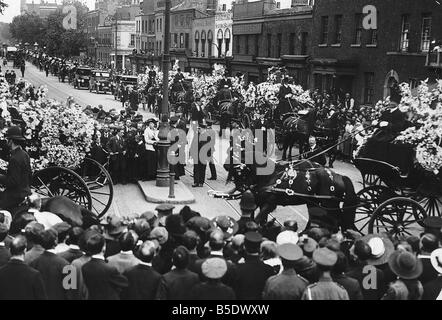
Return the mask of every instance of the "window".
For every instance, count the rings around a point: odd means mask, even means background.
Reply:
[[[409,15],[407,14],[403,15],[402,14],[401,34],[400,47],[400,51],[407,52],[409,48],[409,36],[410,28]]]
[[[255,49],[254,53],[257,58],[259,55],[259,49],[260,45],[259,47],[260,35],[258,34],[256,35],[255,36],[255,47],[254,51]]]
[[[368,73],[365,73],[365,82],[364,99],[364,103],[368,104],[372,104],[373,103],[374,89],[374,73],[370,72],[366,72]]]
[[[235,42],[235,52],[238,54],[240,54],[240,43],[239,36],[237,36],[234,38]]]
[[[353,43],[359,45],[362,43],[362,29],[363,31],[362,22],[362,18],[363,20],[362,14],[358,14],[355,14],[355,30],[354,39]]]
[[[328,16],[325,16],[321,17],[321,39],[320,43],[323,44],[327,44],[328,42]]]
[[[335,18],[335,36],[334,43],[337,44],[341,44],[342,38],[342,15],[336,15]]]
[[[201,46],[202,44],[201,52],[201,56],[204,57],[205,57],[205,51],[206,47],[205,49],[206,39],[206,32],[204,31],[202,31],[201,36]]]
[[[249,37],[248,35],[244,35],[245,50],[245,54],[249,54]]]
[[[277,45],[276,54],[276,58],[279,58],[281,56],[282,52],[282,34],[280,33],[278,34],[277,35]]]
[[[226,8],[226,4],[223,4],[222,7],[222,11],[226,11],[227,9]]]
[[[307,46],[308,38],[308,34],[307,32],[303,32],[301,35],[301,55],[306,55],[307,53]]]
[[[314,85],[315,89],[323,90],[322,89],[322,74],[314,74]]]
[[[131,34],[130,46],[135,46],[135,35],[133,34]]]
[[[431,31],[432,19],[431,15],[427,14],[426,14],[422,16],[422,22],[421,41],[421,45],[420,47],[422,52],[428,52],[430,47],[431,39],[430,40],[431,35]]]
[[[181,32],[179,42],[179,46],[180,48],[184,48],[184,34],[182,33]]]
[[[276,3],[276,8],[279,9],[280,9],[281,5],[281,3],[279,2]]]
[[[189,49],[189,33],[185,33],[184,46],[186,49]]]
[[[369,44],[373,45],[377,45],[377,29],[371,29],[370,32]]]
[[[291,33],[289,37],[289,54],[291,55],[295,55],[295,49],[296,35],[295,33]]]
[[[222,53],[222,45],[224,34],[223,36],[223,32],[220,28],[217,33],[218,49],[218,57],[221,57]]]
[[[230,29],[226,29],[224,33],[225,45],[225,54],[227,57],[229,50],[230,52],[230,46],[231,36]]]
[[[208,43],[208,57],[211,57],[212,56],[213,42],[213,34],[211,30],[209,30],[207,35]]]
[[[173,47],[176,47],[174,48],[178,47],[178,34],[173,34],[173,40],[174,38],[173,43],[174,43]]]
[[[197,30],[195,33],[195,39],[194,37],[195,43],[195,51],[197,58],[199,55],[199,33]]]
[[[271,57],[271,45],[272,47],[271,40],[271,34],[267,34],[267,57]]]

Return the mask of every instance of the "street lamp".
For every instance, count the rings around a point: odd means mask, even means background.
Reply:
[[[161,119],[158,137],[159,137],[158,148],[158,162],[156,186],[159,187],[170,187],[170,174],[169,176],[170,169],[168,161],[168,152],[170,144],[168,137],[170,127],[168,122],[169,112],[169,85],[168,87],[169,80],[170,58],[170,14],[171,0],[165,0],[164,23],[165,28],[164,31],[164,48],[162,65],[163,63],[163,93]]]

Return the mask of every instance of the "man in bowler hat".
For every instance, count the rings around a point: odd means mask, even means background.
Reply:
[[[29,155],[23,149],[21,145],[24,143],[25,139],[19,126],[13,126],[8,129],[5,136],[9,147],[11,151],[11,155],[8,166],[7,174],[0,174],[0,184],[5,187],[5,191],[0,192],[0,209],[11,211],[13,209],[23,202],[27,196],[31,195],[30,185],[32,178],[32,172]]]

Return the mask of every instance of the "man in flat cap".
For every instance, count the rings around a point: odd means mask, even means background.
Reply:
[[[242,196],[240,201],[241,217],[237,222],[238,222],[238,228],[239,226],[238,233],[240,234],[244,234],[247,232],[246,229],[246,223],[252,221],[253,221],[253,219],[254,213],[257,207],[255,200],[254,194],[249,190],[245,191]]]
[[[138,237],[133,230],[130,230],[120,235],[119,239],[120,249],[121,247],[121,252],[112,256],[108,257],[108,264],[113,267],[117,269],[121,274],[133,267],[139,264],[140,262],[135,256],[133,252],[135,248]]]
[[[127,270],[123,275],[128,279],[129,285],[121,292],[121,300],[154,300],[155,298],[158,287],[161,280],[161,275],[153,269],[152,264],[153,258],[155,257],[158,247],[154,241],[145,241],[139,248],[136,255],[140,262],[135,266]]]
[[[220,281],[225,275],[228,269],[226,261],[222,258],[219,257],[209,258],[210,259],[205,260],[201,267],[203,275],[206,281],[198,284],[193,287],[190,293],[191,300],[235,300],[235,294],[231,287],[227,286]]]
[[[301,300],[350,300],[347,291],[341,286],[332,280],[331,271],[338,258],[337,254],[333,251],[327,248],[318,248],[313,254],[313,260],[317,264],[321,274],[318,282],[308,286],[303,295]]]
[[[267,279],[274,274],[273,268],[263,263],[260,259],[259,255],[261,243],[263,239],[259,233],[255,232],[249,232],[245,234],[245,248],[246,254],[244,263],[237,265],[235,281],[233,288],[238,300],[258,300],[262,299],[262,293]]]
[[[24,258],[27,246],[27,242],[24,236],[18,235],[12,242],[10,247],[11,257],[9,261],[4,267],[0,268],[0,300],[42,300],[47,299],[46,293],[42,277],[40,272],[30,267],[24,263]]]
[[[306,279],[297,274],[295,270],[295,263],[303,257],[302,249],[298,245],[291,243],[285,243],[278,246],[277,250],[283,266],[283,272],[279,275],[272,276],[267,281],[263,293],[263,300],[300,300],[309,283]]]

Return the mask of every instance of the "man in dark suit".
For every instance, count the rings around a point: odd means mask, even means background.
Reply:
[[[309,159],[313,162],[315,162],[325,167],[326,161],[327,163],[326,158],[324,153],[320,153],[323,151],[317,146],[316,142],[316,138],[312,136],[309,139],[309,148],[308,152],[303,155],[304,160],[305,159]]]
[[[223,252],[225,244],[226,244],[225,239],[225,235],[223,231],[219,229],[214,229],[216,230],[212,231],[209,237],[209,242],[210,252],[209,256],[205,259],[201,259],[196,261],[196,266],[201,280],[203,281],[207,280],[203,277],[201,266],[207,259],[212,258],[220,258],[224,260],[224,256]],[[227,267],[227,271],[222,278],[222,282],[230,287],[234,285],[235,277],[236,266],[230,261],[226,261]]]
[[[288,96],[293,93],[291,88],[289,85],[289,80],[286,76],[282,81],[282,84],[278,93],[279,105],[278,103],[277,114],[280,118],[281,117],[285,114],[291,112],[290,97]]]
[[[42,246],[42,239],[41,237],[45,227],[41,224],[34,221],[30,223],[25,227],[25,235],[27,239],[28,243],[28,248],[31,248],[25,254],[24,262],[29,265],[31,263],[42,254],[46,250]]]
[[[136,111],[138,111],[139,102],[139,98],[138,93],[133,87],[130,87],[129,90],[128,96],[131,110]]]
[[[174,250],[172,260],[173,264],[176,268],[167,273],[163,276],[159,286],[156,298],[159,300],[186,300],[190,298],[189,293],[193,286],[200,282],[198,275],[188,270],[189,258],[189,252],[185,247],[181,246]]]
[[[21,145],[26,139],[23,137],[21,128],[17,126],[8,128],[5,137],[11,150],[11,154],[6,175],[0,174],[0,184],[5,187],[5,191],[0,192],[0,209],[5,210],[12,210],[25,200],[25,198],[31,194],[30,186],[32,178],[32,171],[30,163],[30,158],[26,151],[25,152]]]
[[[374,134],[372,139],[379,142],[389,142],[395,139],[399,134],[399,133],[407,128],[407,121],[405,113],[401,112],[398,108],[401,101],[401,95],[400,90],[397,85],[391,88],[390,100],[390,104],[388,109],[383,112],[379,120],[379,125],[380,129]]]
[[[118,239],[120,244],[121,252],[114,255],[108,257],[108,264],[113,267],[117,269],[121,273],[123,273],[129,269],[139,264],[140,261],[137,259],[133,253],[138,237],[133,230],[123,233]]]
[[[118,131],[116,135],[110,138],[107,145],[107,149],[110,154],[110,164],[112,177],[115,184],[121,183],[126,184],[126,161],[125,157],[126,153],[126,143],[124,139],[124,128],[116,128]]]
[[[245,263],[237,265],[235,281],[233,288],[235,292],[237,299],[242,300],[261,300],[266,281],[269,277],[274,275],[273,268],[263,263],[260,259],[259,255],[260,249],[260,245],[263,239],[259,233],[255,232],[249,232],[245,234],[245,251],[246,249]]]
[[[9,260],[11,256],[9,249],[7,248],[6,247],[4,240],[6,239],[9,230],[6,224],[2,223],[0,223],[0,267],[1,267],[6,264]]]
[[[68,237],[66,241],[66,243],[69,247],[70,248],[66,251],[57,254],[61,257],[70,263],[71,263],[76,259],[81,258],[84,254],[84,252],[80,249],[79,245],[79,241],[80,239],[83,235],[84,231],[81,227],[75,227],[70,229],[68,233]]]
[[[0,300],[43,300],[47,299],[42,277],[38,271],[28,266],[23,262],[25,253],[27,246],[27,242],[25,237],[19,235],[12,241],[10,249],[12,257],[8,263],[0,269]]]
[[[430,233],[426,233],[421,237],[420,242],[420,254],[418,255],[418,259],[421,260],[423,267],[423,271],[421,275],[418,279],[423,285],[430,281],[435,279],[438,277],[438,273],[433,267],[431,261],[431,253],[438,248],[438,240],[436,236]]]
[[[90,300],[119,300],[121,291],[128,286],[127,278],[120,274],[116,268],[109,266],[106,262],[104,257],[105,245],[105,238],[99,233],[98,232],[88,237],[86,244],[87,250],[91,257],[90,261],[83,265],[82,269],[82,273],[84,280],[84,282],[88,290]]]
[[[193,272],[195,273],[199,273],[197,262],[199,259],[199,257],[197,253],[197,248],[200,244],[201,240],[197,233],[196,232],[192,230],[187,230],[189,231],[185,232],[182,238],[182,242],[183,246],[187,248],[189,251],[189,264],[188,269]]]
[[[203,187],[205,180],[205,175],[207,166],[208,158],[208,154],[202,154],[201,151],[206,144],[210,143],[210,138],[206,132],[206,124],[199,124],[198,132],[196,133],[192,142],[191,151],[191,157],[193,158],[194,166],[193,172],[194,174],[194,183],[191,187]]]
[[[152,261],[157,251],[157,247],[153,241],[145,241],[139,248],[137,252],[137,256],[140,261],[138,265],[126,271],[124,275],[128,280],[129,286],[123,290],[121,296],[122,300],[155,300],[157,290],[162,276],[152,268]]]
[[[64,279],[66,277],[65,268],[69,263],[64,259],[56,255],[54,248],[57,246],[58,233],[53,229],[47,229],[42,234],[42,246],[46,251],[31,263],[30,266],[39,271],[42,275],[48,298],[51,300],[68,300],[67,289],[63,287]]]
[[[211,180],[217,180],[217,173],[215,163],[213,156],[214,151],[215,152],[214,148],[208,152],[209,162],[209,167],[211,175],[212,176],[208,179]],[[213,121],[211,120],[207,120],[207,129],[208,139],[208,143],[212,142],[215,143],[216,136],[214,135],[216,134],[213,128],[212,129]]]

